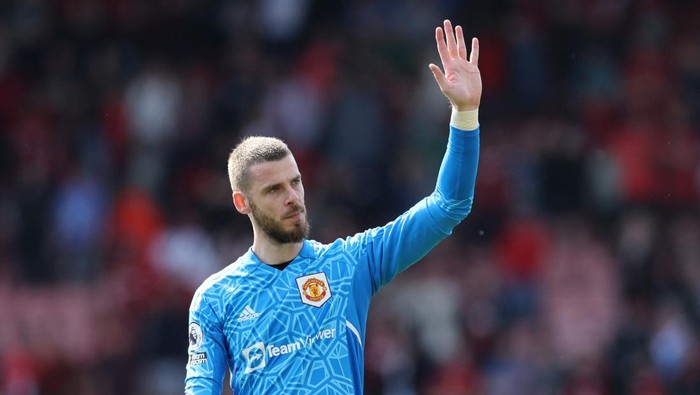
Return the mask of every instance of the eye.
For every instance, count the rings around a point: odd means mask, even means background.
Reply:
[[[267,188],[265,191],[266,194],[270,194],[278,192],[282,189],[281,188],[279,185],[275,185]]]

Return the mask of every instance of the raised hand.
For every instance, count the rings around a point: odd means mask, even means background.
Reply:
[[[429,66],[441,90],[447,97],[454,108],[459,111],[471,110],[479,108],[482,90],[482,84],[480,72],[478,67],[479,51],[479,43],[476,37],[471,40],[471,52],[468,59],[467,50],[462,28],[458,25],[453,31],[450,20],[444,20],[444,28],[436,27],[435,36],[439,55],[444,69],[444,73],[437,65],[431,63]]]

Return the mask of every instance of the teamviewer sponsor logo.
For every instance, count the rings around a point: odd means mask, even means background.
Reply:
[[[250,373],[263,368],[266,366],[265,346],[263,342],[259,342],[242,351],[243,356],[246,361],[246,368],[244,373]]]
[[[281,355],[291,354],[305,348],[313,346],[318,341],[335,338],[336,334],[336,328],[324,329],[315,334],[298,338],[298,340],[289,343],[278,345],[268,344],[266,347],[263,342],[259,342],[245,349],[242,353],[246,363],[246,368],[244,373],[250,373],[265,367],[268,359],[277,357]]]

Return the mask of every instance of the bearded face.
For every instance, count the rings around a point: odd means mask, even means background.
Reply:
[[[295,243],[300,242],[309,237],[310,226],[307,220],[305,207],[301,204],[297,204],[291,205],[287,211],[278,219],[269,214],[251,202],[250,205],[252,215],[262,231],[272,240],[280,244]]]
[[[241,213],[248,214],[251,218],[257,235],[279,245],[299,243],[308,237],[310,227],[307,221],[304,199],[304,189],[299,170],[293,156],[289,155],[279,160],[262,162],[249,166],[249,176],[252,181],[245,193],[241,192],[234,193],[234,202]]]

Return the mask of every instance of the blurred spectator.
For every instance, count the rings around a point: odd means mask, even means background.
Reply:
[[[215,246],[209,235],[202,229],[192,215],[187,213],[178,215],[178,221],[165,229],[155,238],[150,247],[149,258],[156,272],[165,277],[167,282],[173,282],[181,286],[190,294],[194,292],[204,280],[212,274],[223,268],[222,258],[218,256]]]
[[[542,312],[551,345],[561,364],[566,367],[585,361],[593,363],[599,359],[612,341],[618,324],[620,291],[615,262],[605,245],[591,233],[589,226],[579,218],[564,219],[556,224],[554,243],[551,253],[546,261],[542,275]]]
[[[675,381],[686,363],[691,346],[694,341],[687,320],[680,310],[678,305],[670,301],[663,301],[661,306],[657,311],[658,316],[655,319],[655,329],[650,340],[650,353],[652,361],[662,378],[667,382],[671,382]]]
[[[103,232],[106,220],[107,194],[103,186],[92,176],[83,174],[79,168],[72,171],[67,171],[70,180],[65,181],[61,189],[56,194],[53,220],[52,233],[55,245],[57,273],[56,277],[65,282],[94,280],[99,270],[103,270],[101,263],[102,242],[104,238]]]
[[[131,153],[129,161],[130,167],[129,177],[133,183],[142,187],[153,194],[162,193],[161,184],[165,176],[170,146],[174,138],[181,108],[181,90],[179,84],[171,74],[159,63],[155,63],[148,66],[144,72],[132,80],[126,89],[125,103],[131,138]]]

